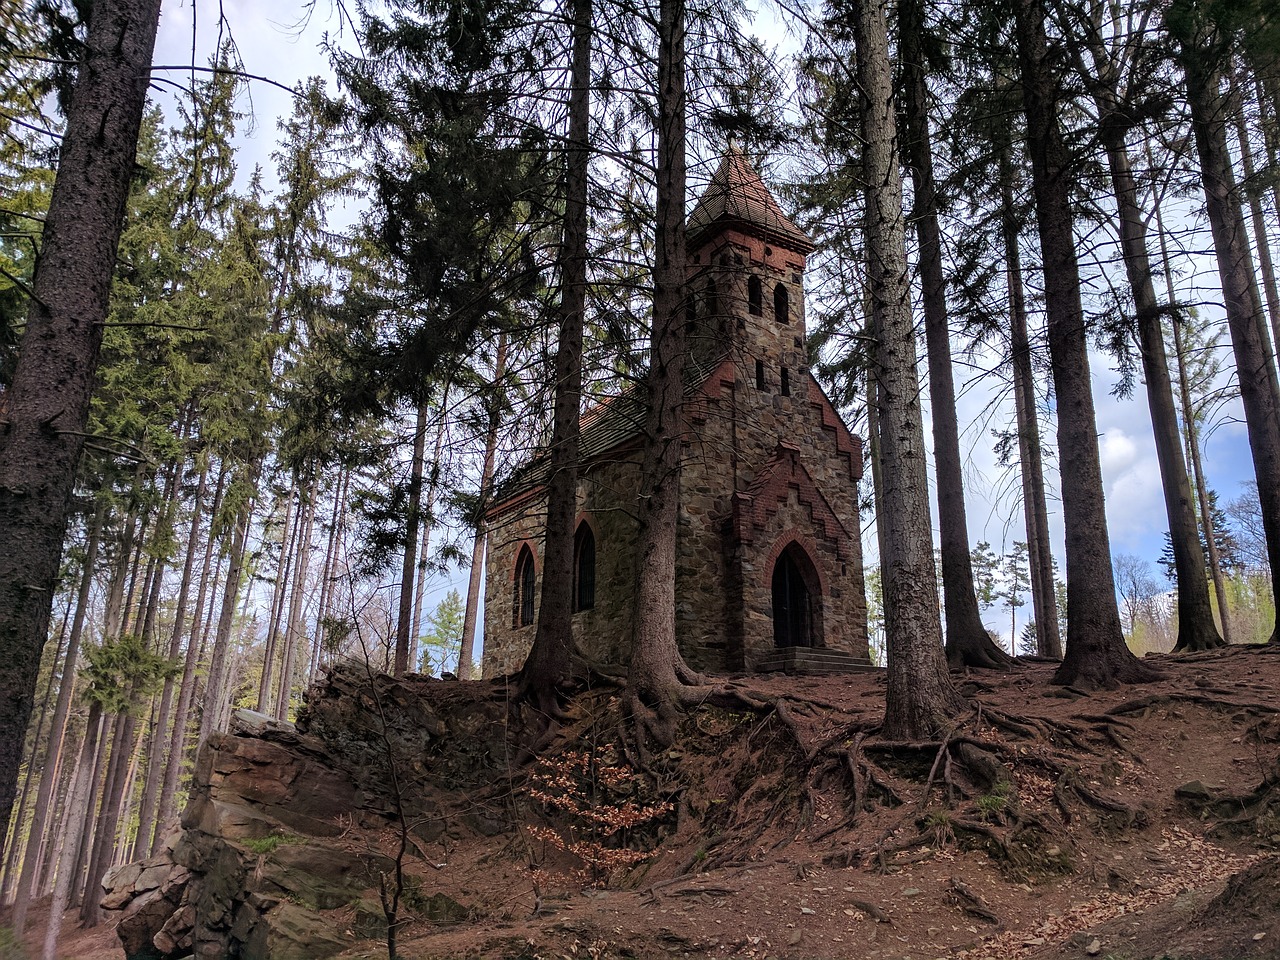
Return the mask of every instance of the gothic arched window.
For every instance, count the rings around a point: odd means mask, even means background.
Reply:
[[[536,587],[536,571],[534,557],[528,545],[523,545],[520,550],[515,568],[514,583],[513,626],[520,627],[531,625],[534,621],[534,598]]]
[[[574,612],[592,609],[595,604],[596,560],[596,546],[593,531],[585,521],[579,524],[574,543],[574,585],[573,608]]]
[[[774,294],[774,299],[775,321],[780,324],[788,324],[790,319],[789,314],[789,294],[785,285],[781,282],[775,287]]]

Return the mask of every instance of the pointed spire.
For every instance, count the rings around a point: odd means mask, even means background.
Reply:
[[[732,226],[801,254],[810,253],[816,246],[804,232],[786,217],[742,150],[731,138],[719,166],[688,220],[688,235],[690,248],[700,244],[714,233]]]

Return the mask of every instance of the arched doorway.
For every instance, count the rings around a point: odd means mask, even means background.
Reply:
[[[772,576],[772,603],[775,647],[810,647],[819,645],[813,586],[816,582],[816,576],[809,558],[801,548],[793,542],[782,551],[776,560]]]

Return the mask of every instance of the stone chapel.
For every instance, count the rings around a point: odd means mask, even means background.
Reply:
[[[803,276],[812,241],[786,217],[744,154],[731,145],[688,220],[689,280],[697,310],[685,375],[685,430],[681,472],[676,581],[677,633],[683,656],[693,668],[711,672],[826,672],[869,664],[857,483],[862,474],[862,449],[808,369]],[[635,521],[645,400],[632,390],[583,413],[575,549],[574,636],[583,651],[608,664],[628,661],[633,613]],[[545,517],[545,457],[535,457],[502,491],[488,513],[483,672],[489,678],[520,668],[536,630]]]

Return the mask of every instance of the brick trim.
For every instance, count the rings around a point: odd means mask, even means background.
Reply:
[[[779,535],[766,555],[766,562],[762,565],[760,585],[767,592],[772,590],[772,578],[776,562],[792,543],[805,555],[810,569],[817,581],[819,595],[824,598],[829,597],[829,587],[823,575],[822,568],[815,558],[819,554],[812,538],[792,530],[788,530]]]

